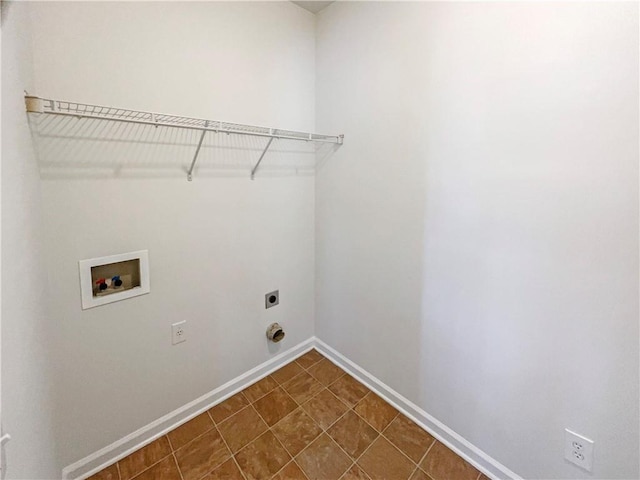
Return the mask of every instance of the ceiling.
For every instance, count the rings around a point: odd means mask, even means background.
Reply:
[[[291,2],[313,13],[317,13],[332,3],[335,3],[332,1],[293,1]]]

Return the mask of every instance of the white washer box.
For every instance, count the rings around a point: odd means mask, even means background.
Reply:
[[[149,293],[150,292],[148,250],[142,250],[133,252],[83,260],[79,261],[82,306],[83,310]],[[118,285],[111,280],[115,277],[120,277],[122,284]],[[101,278],[105,280],[106,289],[100,289]]]

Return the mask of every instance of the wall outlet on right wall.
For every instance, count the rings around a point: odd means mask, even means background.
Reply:
[[[593,459],[594,441],[578,434],[568,429],[565,429],[565,442],[564,455],[567,460],[585,470],[591,472],[592,470]]]
[[[172,346],[186,341],[186,321],[182,321],[172,324]]]

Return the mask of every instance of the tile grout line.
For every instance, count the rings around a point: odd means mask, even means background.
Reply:
[[[239,413],[247,408],[251,407],[253,410],[264,423],[268,429],[263,432],[254,438],[241,448],[235,453],[229,448],[234,458],[236,454],[243,450],[252,443],[258,438],[268,431],[271,431],[272,425],[271,427],[266,420],[255,407],[254,404],[261,399],[270,394],[278,388],[281,388],[281,385],[274,379],[273,379],[277,386],[269,391],[264,395],[252,402],[247,399],[249,401],[249,405],[243,408],[221,421],[220,423],[224,423],[232,417]],[[292,399],[296,403],[297,407],[286,415],[281,419],[273,425],[274,426],[298,408],[301,406],[290,396],[286,390],[282,389],[284,393]],[[226,441],[222,435],[220,434],[223,439],[226,444]],[[290,454],[285,447],[285,451]],[[278,440],[274,433],[274,437]],[[244,472],[240,469],[243,474],[244,477]]]
[[[259,435],[246,445],[241,448],[238,452],[245,449],[251,443],[268,431],[271,432],[274,437],[287,453],[291,457],[290,461],[294,461],[295,457],[291,453],[282,443],[273,432],[272,429],[274,427],[288,416],[292,414],[296,410],[302,407],[302,404],[298,402],[284,389],[283,385],[298,376],[305,372],[309,373],[316,381],[320,382],[324,386],[323,390],[328,387],[336,381],[344,375],[342,375],[326,386],[316,378],[309,372],[303,367],[298,364],[303,370],[303,371],[291,378],[286,381],[287,382],[279,383],[274,377],[273,379],[277,386],[275,387],[265,394],[257,399],[253,402],[251,402],[244,396],[243,391],[237,393],[241,394],[249,402],[249,406],[253,408],[253,409],[264,422],[267,427],[266,431]],[[277,389],[277,388],[281,388],[284,393],[296,404],[296,408],[290,412],[282,418],[272,426],[270,426],[254,405],[258,401],[271,393]],[[180,449],[191,443],[195,440],[199,438],[214,429],[219,434],[230,454],[236,465],[240,471],[242,476],[246,479],[246,475],[237,462],[235,455],[230,448],[228,444],[222,435],[217,427],[218,423],[213,419],[209,410],[205,411],[212,422],[212,427],[199,435],[195,437],[188,442],[183,445],[178,449]],[[171,454],[178,469],[180,476],[184,480],[183,476],[175,455],[176,450],[173,446],[171,441],[168,435],[165,435],[171,451]],[[143,470],[135,475],[131,480],[135,480],[135,478],[162,461],[166,459],[170,455],[168,455]],[[246,408],[245,407],[230,415],[220,422],[221,423],[225,422]],[[331,436],[327,434],[330,439],[347,455],[347,458],[351,458],[351,456],[335,442]],[[218,465],[213,469],[205,474],[203,478],[209,474],[225,462],[223,462],[219,465]],[[341,418],[348,413],[349,409],[344,414],[328,427],[329,428]],[[322,429],[322,426],[318,425],[321,429],[322,433],[315,438],[314,441],[325,432],[327,431]],[[315,363],[311,366],[321,363],[322,359]],[[298,453],[298,455],[308,447],[312,442],[304,449]],[[312,417],[312,421],[317,424],[317,423]],[[291,462],[287,462],[284,467]],[[120,475],[119,468],[119,464],[118,467],[118,472]],[[308,401],[312,399],[315,397],[311,397]],[[338,400],[342,401],[337,396]],[[349,470],[347,469],[344,473],[345,473]],[[300,466],[296,462],[296,465]],[[355,406],[351,408],[352,410]],[[281,468],[276,474],[281,470]]]
[[[355,460],[352,459],[352,457],[336,440],[325,430],[312,442],[310,444],[315,442],[321,435],[326,434],[332,442],[336,444],[342,452],[346,455],[347,459],[351,460],[355,465]],[[343,473],[340,478],[346,474],[350,469],[352,466],[351,464]]]
[[[246,479],[246,475],[245,475],[243,470],[238,463],[235,457],[239,453],[260,437],[270,430],[270,427],[250,401],[249,405],[241,409],[237,412],[229,416],[219,423],[223,423],[242,411],[248,408],[252,408],[253,410],[263,422],[266,425],[267,429],[259,434],[245,445],[242,446],[238,451],[234,453],[232,449],[228,445],[224,437],[215,424],[217,430],[224,442],[230,452],[233,459],[241,473],[242,477]]]
[[[174,460],[174,462],[179,473],[180,477],[181,480],[184,480],[184,478],[180,468],[174,451],[172,451],[172,455]]]
[[[256,413],[259,417],[264,423],[267,427],[267,429],[263,432],[258,435],[250,441],[245,445],[243,446],[235,453],[232,452],[232,456],[235,461],[235,456],[239,453],[245,449],[250,445],[257,439],[264,435],[265,433],[270,432],[271,432],[274,437],[282,446],[285,450],[290,456],[293,461],[293,457],[283,444],[280,441],[277,437],[272,431],[272,427],[268,425],[266,421],[253,405],[253,403],[249,403],[251,404],[247,407],[244,408],[246,408],[251,407]],[[246,479],[244,472],[240,467],[236,459],[236,463],[244,478]],[[282,467],[283,469],[289,462]],[[275,474],[279,473],[281,469]],[[280,422],[277,422],[274,426],[278,423]],[[286,416],[282,418],[286,418]],[[272,391],[275,390],[274,388]],[[293,413],[293,410],[292,412],[289,413]],[[229,450],[231,451],[230,447]],[[229,418],[232,416],[228,417]],[[223,439],[224,441],[224,436]]]
[[[337,423],[353,409],[351,408],[349,408],[342,414],[333,422],[324,430],[325,432],[329,430],[331,428]]]
[[[306,372],[304,370],[300,372],[289,378],[285,381],[281,383],[276,380],[277,386],[276,388],[279,388],[277,387],[283,388],[283,385],[291,380],[292,380],[298,376]]]
[[[289,396],[293,401],[296,405],[296,408],[280,419],[280,420],[270,427],[264,418],[263,419],[267,425],[268,429],[267,431],[271,432],[271,433],[279,444],[280,444],[287,453],[291,458],[289,462],[288,462],[271,477],[272,478],[273,478],[285,468],[289,463],[294,462],[307,478],[306,472],[295,462],[295,456],[291,454],[291,453],[288,448],[284,445],[273,431],[273,427],[274,427],[289,416],[292,415],[299,407],[302,411],[302,412],[306,414],[306,412],[302,408],[302,404],[298,403],[282,386],[282,384],[280,384],[280,386],[285,394]],[[299,374],[291,378],[289,381],[301,374],[307,372],[305,373],[309,373],[302,366],[300,367],[304,370]],[[310,417],[313,422],[317,425],[317,423],[314,419]],[[262,417],[258,411],[254,408],[260,417],[262,418]],[[305,447],[304,449],[299,452],[298,451],[298,455],[304,450],[307,448]],[[318,438],[316,437],[313,441],[309,443],[309,445]],[[322,428],[319,424],[318,426],[322,429]],[[275,390],[274,388],[272,391]]]
[[[350,407],[349,406],[345,404],[345,406],[349,407],[345,412],[341,415],[325,429],[320,425],[317,425],[322,429],[322,433],[319,435],[303,449],[299,452],[297,456],[301,454],[310,447],[310,445],[314,443],[322,434],[326,434],[332,442],[334,442],[339,448],[347,457],[348,459],[352,461],[352,465],[346,470],[343,473],[340,478],[341,478],[350,470],[352,466],[356,464],[357,460],[358,459],[362,456],[375,441],[375,439],[371,443],[360,456],[357,457],[357,459],[353,460],[353,457],[340,445],[333,438],[328,432],[328,430],[334,426],[337,423],[352,410],[355,406],[354,404],[354,407]],[[374,428],[379,437],[382,434],[378,433]],[[336,396],[341,402],[342,400]],[[324,388],[328,389],[328,386]],[[334,382],[338,380],[337,378]],[[314,397],[311,398],[315,398],[315,395]],[[368,473],[367,476],[369,476]],[[329,390],[332,393],[331,391]]]
[[[259,417],[264,423],[267,427],[267,431],[271,429],[271,427],[266,420],[255,407],[253,404],[250,404],[250,407],[256,412]],[[252,443],[253,439],[254,440],[256,439],[254,438],[248,443]],[[259,435],[258,436],[258,437],[262,435],[264,432]]]
[[[291,360],[286,364],[282,366],[276,371],[280,370],[290,364],[295,363],[304,370],[307,370],[321,361],[327,358],[323,355],[314,347],[304,352]],[[301,363],[298,362],[299,359],[313,351],[315,351],[321,358],[312,364],[308,367],[304,367]],[[275,378],[274,379],[278,384],[279,382]],[[267,376],[272,376],[273,372]]]
[[[172,444],[167,434],[167,439],[172,450],[172,454],[180,475],[182,480],[185,480],[181,470],[175,454],[177,451],[182,449],[196,440],[200,438],[214,430],[219,434],[223,441],[225,441],[221,434],[217,428],[216,424],[208,410],[205,412],[208,416],[212,422],[212,427],[194,437],[183,445],[176,449],[174,449]],[[202,478],[210,473],[211,472],[207,472]],[[221,464],[214,468],[214,470],[221,465]]]
[[[421,468],[420,467],[421,463],[425,460],[427,456],[437,441],[434,437],[433,440],[431,444],[423,455],[420,460],[417,464],[419,469],[426,474],[426,472]],[[427,474],[430,478],[432,478],[431,476]]]
[[[308,369],[307,371],[314,379],[323,385],[327,388],[345,375],[348,375],[345,371],[340,368],[336,366],[337,369],[341,371],[341,373],[338,377],[327,384],[326,385],[310,371]],[[314,366],[320,363],[322,360],[318,362],[317,361],[314,365]],[[334,364],[328,360],[326,360],[330,363],[335,366],[335,364]]]
[[[357,462],[366,454],[377,440],[381,437],[400,453],[415,466],[410,474],[409,479],[419,470],[424,473],[420,465],[428,455],[438,440],[434,439],[418,462],[414,462],[404,451],[388,438],[385,434],[391,424],[400,416],[400,412],[392,406],[396,413],[383,429],[379,431],[366,419],[355,410],[359,404],[371,395],[377,396],[370,388],[355,379],[353,379],[367,390],[366,394],[355,402],[352,406],[329,388],[346,375],[350,375],[342,369],[340,375],[326,384],[313,375],[309,370],[328,358],[313,349],[299,357],[303,356],[312,351],[316,351],[321,358],[307,367],[302,366],[295,358],[289,364],[294,363],[301,368],[300,372],[281,383],[270,374],[266,378],[270,377],[275,386],[252,402],[244,393],[247,389],[263,380],[256,382],[238,393],[248,404],[268,428],[241,448],[238,453],[267,432],[271,433],[291,459],[271,477],[275,477],[291,463],[295,464],[306,477],[306,473],[300,466],[296,459],[304,452],[319,438],[325,434],[351,462],[348,468],[340,475],[339,479],[344,479],[345,475],[355,466],[369,478],[368,473],[360,468]],[[314,424],[320,427],[320,434],[294,456],[275,434],[273,428],[300,408],[302,413],[309,416]],[[332,428],[352,411],[361,420],[372,429],[377,435],[358,457],[354,459],[327,431]],[[304,406],[326,390],[334,398],[347,407],[346,411],[325,428],[306,412]],[[293,401],[296,407],[281,418],[277,422],[270,426],[254,405],[278,388]],[[303,400],[297,400],[285,389],[284,385],[289,384],[304,373],[308,374],[312,379],[320,384],[322,388],[318,392]],[[173,459],[182,480],[184,479],[177,460],[176,452],[206,434],[214,430],[219,434],[233,461],[244,479],[248,478],[238,463],[235,455],[231,450],[227,442],[218,429],[218,423],[213,418],[209,408],[207,414],[212,423],[212,427],[175,450],[168,434],[165,434]],[[133,480],[166,459],[167,455],[136,474],[131,480]],[[245,409],[244,407],[223,419],[219,423],[224,423]],[[123,479],[119,461],[115,463],[119,480]],[[226,462],[229,458],[204,475],[207,476]],[[480,480],[483,472],[479,472],[476,480]],[[383,403],[389,404],[382,398]]]
[[[377,428],[368,421],[365,417],[355,410],[357,406],[367,398],[371,394],[377,396],[374,392],[370,391],[369,393],[364,396],[361,400],[359,400],[353,408],[355,414],[360,418],[368,425],[376,431],[378,432]],[[400,414],[400,412],[392,406],[385,401],[381,399],[384,403],[392,407],[396,413],[394,416],[383,429],[379,431],[379,434],[384,436],[383,433]],[[395,443],[393,442],[385,436],[385,439],[395,446]]]
[[[354,464],[359,466],[357,463],[366,453],[377,440],[381,437],[389,443],[394,448],[399,452],[415,466],[409,478],[414,474],[417,469],[419,469],[419,464],[424,458],[435,442],[435,440],[430,444],[425,453],[421,458],[420,462],[416,462],[411,458],[400,448],[384,434],[384,433],[395,419],[401,414],[396,408],[396,414],[383,430],[380,432],[355,410],[356,406],[366,398],[372,392],[371,390],[352,407],[327,428],[327,430],[341,420],[352,409],[355,415],[363,421],[377,433],[377,436],[358,457],[354,460]],[[328,434],[332,440],[334,439]]]
[[[313,418],[312,419],[321,429],[321,433],[317,436],[296,455],[293,459],[299,456],[313,444],[320,437],[324,434],[326,434],[332,442],[333,442],[339,447],[342,452],[346,454],[348,459],[352,458],[327,432],[327,430],[342,418],[348,411],[342,415],[326,429],[323,429],[322,425],[317,424]],[[347,472],[350,469],[347,469],[343,474]],[[301,469],[306,476],[306,474],[302,468]]]
[[[353,461],[351,465],[343,474],[338,480],[343,480],[349,471],[354,467],[355,467],[359,470],[366,475],[367,479],[370,480],[370,476],[358,465],[356,461]]]
[[[295,378],[300,375],[306,372],[308,373],[307,370],[298,363],[297,363],[296,359],[295,359],[290,362],[282,367],[271,374],[271,375],[276,383],[280,386],[282,386]],[[301,371],[292,376],[286,380],[282,382],[278,381],[275,377],[273,377],[273,373],[277,373],[279,371],[283,368],[295,363],[301,370]]]
[[[336,399],[348,409],[352,408],[345,402],[345,401],[341,399],[331,391],[328,387],[324,387],[321,391],[311,397],[310,399],[303,403],[303,405],[305,405],[318,396],[325,390],[326,390]]]
[[[208,409],[206,412],[209,418],[212,422],[215,427],[217,425],[215,420],[213,418],[210,412],[211,409]]]
[[[285,468],[289,463],[293,462],[295,457],[291,453],[288,448],[284,445],[273,431],[273,427],[269,427],[268,431],[272,434],[278,443],[282,446],[286,453],[290,456],[290,460],[286,463],[276,472],[270,477],[273,478]],[[283,419],[287,417],[283,417]],[[274,426],[278,424],[276,422],[276,424]]]
[[[171,450],[171,454],[173,458],[175,464],[180,476],[181,480],[184,480],[183,476],[175,455],[175,450],[171,441],[168,434],[167,435],[167,440],[169,444]],[[178,429],[175,429],[171,431],[174,431]]]
[[[313,375],[310,371],[305,369],[297,375],[291,378],[284,383],[289,383],[291,382],[296,378],[305,373],[310,376],[313,380],[319,383],[322,387],[322,388],[318,393],[326,388],[327,388],[336,380],[334,380],[328,384],[330,385],[325,385],[322,381]],[[301,406],[316,395],[312,395],[308,400],[297,404]],[[316,365],[322,361],[323,360],[320,360],[312,365],[312,367]],[[282,387],[284,391],[285,390],[286,392],[286,390],[283,385]]]
[[[237,411],[231,414],[219,422],[214,422],[214,426],[218,427],[217,426],[227,422],[229,420],[245,410],[250,407],[253,407],[253,404],[249,403],[249,404],[241,408]],[[254,411],[255,409],[257,414],[258,413],[257,411],[254,407]]]
[[[345,416],[349,411],[354,409],[361,399],[352,407],[339,397],[332,392],[329,388],[334,383],[338,381],[342,376],[337,379],[328,386],[325,387],[330,393],[347,407],[347,410],[341,415],[324,430],[326,432]],[[315,395],[312,399],[316,397],[320,392]],[[366,395],[362,397],[363,399]],[[355,411],[353,412],[357,415]]]
[[[412,473],[413,474],[418,469],[423,470],[420,468],[420,464],[424,459],[435,443],[436,439],[432,437],[433,439],[429,446],[418,462],[416,462],[411,458],[397,445],[389,438],[385,434],[385,433],[393,421],[395,421],[401,414],[398,410],[393,407],[395,411],[396,409],[396,414],[393,418],[381,432],[379,432],[379,435],[392,445],[397,450],[412,463],[416,465],[416,469]],[[368,425],[376,431],[376,428],[372,425],[362,416],[355,410],[355,405],[353,408],[355,414],[360,418]],[[356,406],[369,395],[368,394],[360,400]],[[389,405],[387,401],[383,401]],[[375,393],[371,391],[371,393]]]
[[[171,452],[173,452],[175,450],[169,437],[167,433],[166,438],[167,436],[167,441],[168,441]],[[171,431],[176,431],[174,430],[173,430]]]
[[[244,393],[243,393],[245,389],[237,393],[236,395],[240,394],[239,395],[246,401],[250,404],[251,403]],[[211,417],[214,422],[215,423],[216,423],[214,419]],[[207,409],[208,413],[210,409],[211,411],[211,407],[208,411]],[[214,408],[213,406],[212,408]]]
[[[271,393],[272,392],[277,388],[282,386],[271,376],[273,375],[268,375],[273,381],[276,385],[276,386],[253,401],[249,400],[245,395],[245,399],[251,404],[255,403]],[[245,389],[245,390],[265,379],[268,377],[264,377],[264,378],[246,388]],[[240,393],[244,392],[244,390],[242,390]]]
[[[277,471],[269,478],[273,479],[274,478],[281,472],[290,464],[293,462],[293,457],[291,457],[291,459],[287,462]],[[285,446],[285,450],[290,456],[290,454],[286,449],[286,447]]]
[[[227,458],[210,470],[203,474],[204,475],[197,480],[204,480],[205,478],[206,477],[233,457],[233,454],[231,454],[231,457]],[[211,429],[206,432],[209,432],[214,429],[215,429],[218,434],[222,439],[229,452],[231,453],[231,451],[226,443],[226,442],[219,431],[215,425],[213,425],[215,426]],[[180,470],[181,475],[182,477],[182,473]],[[241,471],[240,469],[241,473],[242,475],[242,469]]]
[[[402,414],[398,410],[383,399],[372,390],[371,389],[354,378],[357,382],[366,387],[369,392],[356,403],[351,409],[357,415],[370,426],[377,432],[377,429],[372,425],[363,417],[355,411],[355,407],[370,394],[373,394],[379,397],[384,402],[392,407],[397,412],[393,419],[389,423],[382,432],[379,433],[379,436],[383,437],[387,441],[410,461],[416,465],[416,470],[415,468],[412,474],[417,470],[421,470],[423,473],[427,473],[420,467],[420,465],[437,442],[437,439],[433,438],[433,440],[427,450],[418,462],[414,462],[407,454],[386,436],[383,432],[387,430],[388,426],[397,418]],[[360,459],[377,439],[377,437],[358,458],[358,460]],[[480,470],[476,479],[479,480],[483,474]],[[342,415],[339,419],[334,422],[329,428],[339,421],[344,415]],[[324,388],[327,388],[338,380],[338,378],[328,386]],[[344,372],[345,375],[349,375],[350,373]],[[421,431],[425,431],[424,429],[420,427]],[[340,401],[341,400],[336,394],[336,396]],[[431,436],[430,432],[425,432],[427,433]],[[343,374],[340,378],[342,378]],[[416,423],[412,421],[412,423]]]
[[[362,469],[368,475],[366,476],[370,476],[368,472],[361,468],[357,462],[364,456],[376,441],[381,435],[382,434],[378,434],[378,435],[363,451],[354,461],[354,463],[358,465],[358,467]]]
[[[380,437],[384,438],[388,443],[398,451],[407,459],[413,464],[415,465],[415,469],[412,472],[412,476],[416,470],[420,469],[418,463],[417,463],[412,459],[399,447],[382,433],[380,433]],[[411,475],[408,477],[411,478]]]
[[[230,454],[231,454],[231,458],[236,466],[240,472],[241,476],[246,480],[247,480],[247,478],[243,470],[238,463],[232,450],[229,446],[226,440],[222,434],[217,427],[217,424],[214,422],[216,430],[222,439]],[[224,462],[220,464],[220,465],[224,464]],[[216,467],[217,468],[220,466]]]
[[[274,426],[282,420],[287,416],[289,415],[298,408],[301,408],[301,404],[296,401],[286,390],[281,384],[280,387],[285,394],[286,395],[296,404],[296,408],[280,419],[273,425]],[[273,426],[268,426],[270,428]],[[291,380],[296,377],[293,377]]]
[[[270,431],[274,437],[281,445],[287,453],[291,458],[292,461],[294,457],[289,450],[280,440],[277,435],[273,432],[273,428],[279,424],[281,422],[294,413],[300,407],[298,404],[298,407],[283,417],[277,422],[272,426],[268,426],[268,431]],[[288,461],[287,464],[289,463]]]
[[[326,358],[321,354],[314,348],[311,348],[313,349],[305,353],[294,359],[303,369],[307,370]],[[301,364],[298,361],[298,359],[304,356],[310,352],[315,351],[321,358],[307,367],[305,367]]]
[[[296,456],[292,456],[293,460],[300,469],[306,476],[306,472],[299,466],[298,462],[295,462],[295,459],[299,456],[306,450],[321,436],[325,433],[347,456],[350,460],[352,457],[327,433],[328,429],[332,427],[336,423],[345,415],[347,414],[350,408],[346,403],[330,391],[326,385],[325,387],[323,383],[324,388],[307,400],[301,404],[299,406],[306,415],[308,415],[315,424],[320,427],[321,433],[317,436],[307,445],[301,450],[300,450]],[[306,411],[302,406],[305,405],[319,395],[323,390],[326,390],[332,395],[340,402],[347,407],[347,410],[326,428],[321,425],[312,417]],[[340,478],[341,478],[348,472],[355,462],[356,461],[352,461],[352,465],[342,474]],[[320,362],[316,362],[315,365]],[[309,372],[310,376],[312,374]]]
[[[409,479],[411,479],[419,469],[419,468],[416,464],[416,466],[412,471],[409,477]]]
[[[242,475],[246,479],[244,472],[239,465],[235,459],[235,455],[243,450],[253,443],[258,438],[259,438],[266,433],[269,432],[273,435],[276,440],[283,448],[290,457],[290,460],[280,469],[274,474],[271,478],[276,475],[288,465],[294,458],[286,447],[272,431],[272,427],[268,425],[266,421],[255,408],[252,404],[248,405],[254,409],[254,410],[263,421],[267,427],[267,430],[258,435],[241,448],[234,455],[232,452],[232,457],[233,457]],[[273,426],[277,425],[279,422],[294,412],[292,411],[275,424]],[[229,448],[230,452],[232,450]]]
[[[150,465],[139,472],[137,472],[132,478],[131,476],[129,480],[134,480],[138,477],[145,472],[158,464],[163,461],[167,458],[172,455],[173,451],[171,453],[166,455],[159,460]]]
[[[177,458],[174,453],[179,450],[216,428],[215,422],[207,410],[206,412],[213,423],[212,427],[208,429],[200,434],[196,436],[183,445],[176,449],[174,447],[170,439],[168,434],[163,435],[163,437],[166,437],[171,453],[166,455],[159,460],[155,462],[133,476],[128,480],[133,480],[151,468],[155,466],[164,460],[171,455],[175,461],[182,478],[182,473],[177,462]],[[119,462],[118,460],[117,466],[120,479],[122,480],[122,475],[120,471]],[[132,455],[143,449],[140,449],[130,455]],[[175,429],[171,431],[174,432],[178,427]]]
[[[338,479],[339,480],[343,480],[345,476],[353,467],[353,466],[357,464],[353,461],[349,467]]]
[[[171,453],[166,455],[156,462],[150,465],[139,472],[138,472],[132,477],[127,480],[133,480],[140,475],[167,458],[170,455],[172,455],[177,465],[177,459],[175,456],[175,451],[179,450],[190,443],[194,440],[209,432],[215,428],[217,431],[217,424],[210,414],[210,408],[206,412],[211,420],[213,424],[212,428],[209,429],[193,438],[183,445],[177,449],[174,448],[168,434],[162,435],[167,438],[167,441],[169,445]],[[321,354],[314,348],[312,349],[304,353],[290,362],[289,363],[295,362],[303,371],[302,373],[307,371],[307,368],[299,364],[296,360],[301,357],[312,351],[317,352],[322,358],[314,363],[308,367],[315,365],[321,361],[326,358]],[[270,374],[265,377],[255,382],[244,389],[237,393],[242,395],[242,397],[250,404],[247,406],[251,406],[256,402],[252,402],[244,395],[243,391],[247,389],[263,380],[265,378],[273,376]],[[108,468],[112,465],[115,465],[117,470],[119,480],[123,480],[123,476],[119,464],[122,459],[117,461],[101,470],[102,471]],[[273,378],[271,379],[276,383],[276,387],[268,392],[254,401],[257,401],[270,393],[274,390],[279,386],[283,386],[278,381]],[[234,415],[239,412],[239,411],[225,418],[221,423],[232,417]],[[296,402],[285,390],[285,393],[290,396],[299,407],[302,406]],[[128,456],[132,455],[138,451],[142,449],[142,448],[133,452]],[[226,441],[222,436],[219,431],[218,432],[225,442],[226,445]],[[177,430],[181,425],[172,430],[173,431]],[[178,466],[178,469],[182,477],[182,473],[180,470]],[[262,418],[255,408],[254,408],[260,417]],[[267,423],[268,430],[270,428]],[[290,380],[294,378],[292,377]],[[228,450],[231,451],[231,449]],[[223,403],[225,402],[220,402]],[[266,425],[266,420],[265,423]],[[228,444],[227,447],[228,449]],[[96,472],[99,473],[101,472]]]
[[[301,372],[279,386],[299,405],[297,406],[301,406],[304,402],[301,403],[294,399],[292,395],[288,392],[286,386],[285,388],[285,384],[289,384],[299,377],[305,374],[309,375],[312,379],[313,380],[318,383],[325,389],[324,384],[311,375],[308,371],[304,370],[305,371]]]
[[[183,445],[178,448],[174,450],[172,450],[172,452],[176,452],[183,449],[183,448],[192,443],[196,440],[210,432],[214,429],[216,429],[215,421],[214,423],[211,428],[210,428],[194,437]]]
[[[341,375],[337,378],[326,385],[315,376],[309,370],[324,360],[329,360],[321,354],[315,349],[309,351],[316,351],[322,358],[311,365],[307,368],[299,364],[296,359],[292,360],[302,367],[304,371],[297,375],[291,378],[289,381],[300,375],[305,372],[309,374],[313,379],[320,383],[323,387],[320,391],[313,395],[308,399],[301,403],[299,403],[283,388],[284,391],[297,403],[300,408],[318,395],[324,390],[327,389],[328,390],[330,385],[331,385],[347,374],[341,369]],[[350,407],[345,402],[334,394],[329,389],[329,392],[348,407]],[[306,352],[305,354],[301,355],[302,356],[310,352]]]
[[[292,460],[292,461],[300,470],[303,474],[305,478],[305,480],[309,480],[309,478],[305,471],[300,466],[298,463],[297,461],[296,463],[295,456]]]
[[[156,465],[163,461],[171,455],[182,479],[182,473],[177,462],[177,459],[175,455],[175,449],[170,439],[168,434],[165,434],[164,437],[166,437],[168,446],[170,450],[170,454],[168,454],[152,464],[140,471],[135,473],[135,474],[130,480],[134,479]],[[108,468],[112,465],[114,465],[116,469],[118,478],[120,480],[122,480],[122,474],[120,468],[120,459],[109,466],[105,467]],[[212,428],[216,428],[217,432],[216,423],[207,409],[207,414],[213,425]],[[204,434],[210,431],[212,429],[208,429],[207,431],[197,436],[188,442],[184,446]],[[221,437],[230,452],[230,450],[221,434],[220,434]],[[100,471],[105,470],[104,468]],[[304,369],[305,371],[304,367],[300,367]],[[171,431],[175,431],[175,429]]]
[[[298,467],[305,477],[305,479],[309,480],[309,478],[307,474],[302,468],[298,462],[296,460],[294,456],[293,461]]]
[[[342,378],[346,375],[348,375],[345,371],[344,374],[339,377],[335,380],[325,387],[330,392],[339,400],[346,406],[350,409],[354,408],[361,399],[356,402],[356,404],[352,406],[348,404],[347,403],[346,401],[342,399],[329,388],[329,387],[333,385]],[[371,390],[367,388],[369,387],[364,387],[368,389],[366,390]]]

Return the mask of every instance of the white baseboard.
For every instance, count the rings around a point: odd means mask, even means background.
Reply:
[[[499,479],[522,480],[522,478],[471,443],[413,403],[401,395],[359,366],[318,338],[314,338],[314,345],[317,350],[339,367],[372,390],[382,398],[416,423],[438,440],[486,475],[493,479]]]
[[[67,480],[80,480],[85,479],[139,449],[200,414],[237,393],[313,348],[315,339],[312,337],[291,348],[206,394],[145,426],[119,440],[80,460],[62,469],[62,479]]]
[[[437,439],[489,477],[495,479],[523,480],[522,478],[469,442],[458,434],[337,351],[316,337],[312,337],[293,347],[208,393],[86,457],[64,468],[61,475],[64,480],[83,480],[150,443],[163,435],[230,397],[315,347],[319,351],[335,364],[358,380],[419,425]]]

